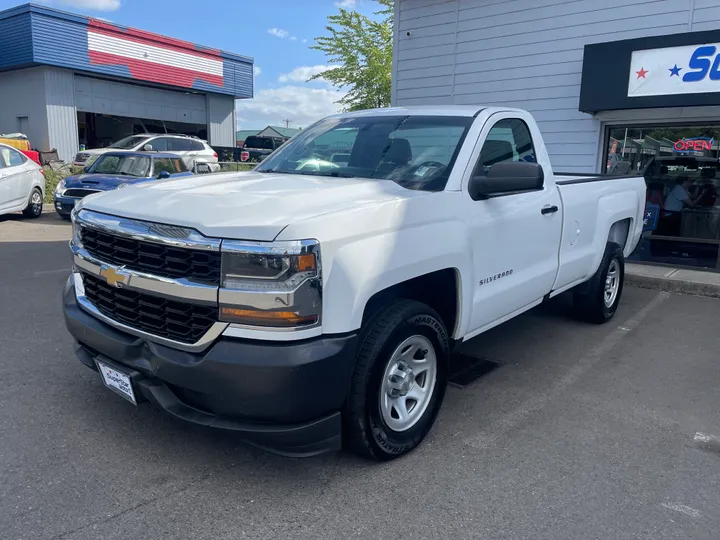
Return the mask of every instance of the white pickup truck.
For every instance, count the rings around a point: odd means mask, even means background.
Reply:
[[[238,432],[250,443],[286,455],[303,456],[346,447],[372,459],[390,460],[415,448],[429,432],[443,400],[453,347],[571,288],[579,316],[598,324],[613,318],[623,289],[624,259],[635,248],[642,231],[645,194],[644,178],[554,174],[539,129],[529,113],[510,108],[450,106],[371,110],[328,117],[303,131],[251,172],[199,176],[150,183],[85,198],[73,212],[73,270],[63,296],[66,326],[77,341],[77,357],[99,373],[107,386],[131,402],[151,401],[179,419]]]

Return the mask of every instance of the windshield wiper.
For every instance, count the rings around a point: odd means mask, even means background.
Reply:
[[[309,175],[314,176],[325,176],[341,178],[355,178],[355,175],[334,171],[297,171],[293,174]]]

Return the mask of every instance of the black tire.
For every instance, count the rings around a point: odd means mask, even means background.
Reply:
[[[358,349],[358,355],[348,399],[343,412],[343,440],[346,448],[364,457],[380,461],[386,461],[402,456],[419,445],[429,432],[437,416],[445,394],[447,383],[447,367],[449,355],[449,339],[444,325],[439,315],[427,305],[411,300],[399,299],[376,311],[361,330]],[[406,430],[396,431],[390,428],[383,418],[380,402],[382,383],[393,354],[403,342],[409,338],[418,339],[426,338],[432,345],[436,358],[436,373],[435,382],[424,410],[419,412],[414,424]]]
[[[608,322],[615,314],[622,294],[624,282],[624,256],[622,247],[618,244],[613,242],[608,242],[600,266],[595,274],[588,283],[582,285],[580,289],[575,291],[573,300],[576,316],[582,320],[597,324]],[[616,295],[609,305],[606,301],[606,282],[612,266],[616,270],[618,283]]]
[[[39,218],[42,214],[43,207],[42,192],[39,188],[35,187],[32,191],[28,200],[28,204],[26,208],[22,211],[23,215],[27,218],[34,219]],[[39,203],[37,203],[37,197],[39,197]]]

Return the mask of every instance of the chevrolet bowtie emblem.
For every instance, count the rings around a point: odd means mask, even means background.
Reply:
[[[129,278],[129,274],[123,270],[123,267],[115,268],[103,265],[100,271],[100,277],[104,278],[108,285],[119,288],[127,284]]]

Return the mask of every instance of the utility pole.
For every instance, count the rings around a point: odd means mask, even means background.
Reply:
[[[286,119],[287,120],[283,120],[283,124],[284,123],[286,128],[289,128],[290,124],[291,122],[292,124],[292,120]]]

